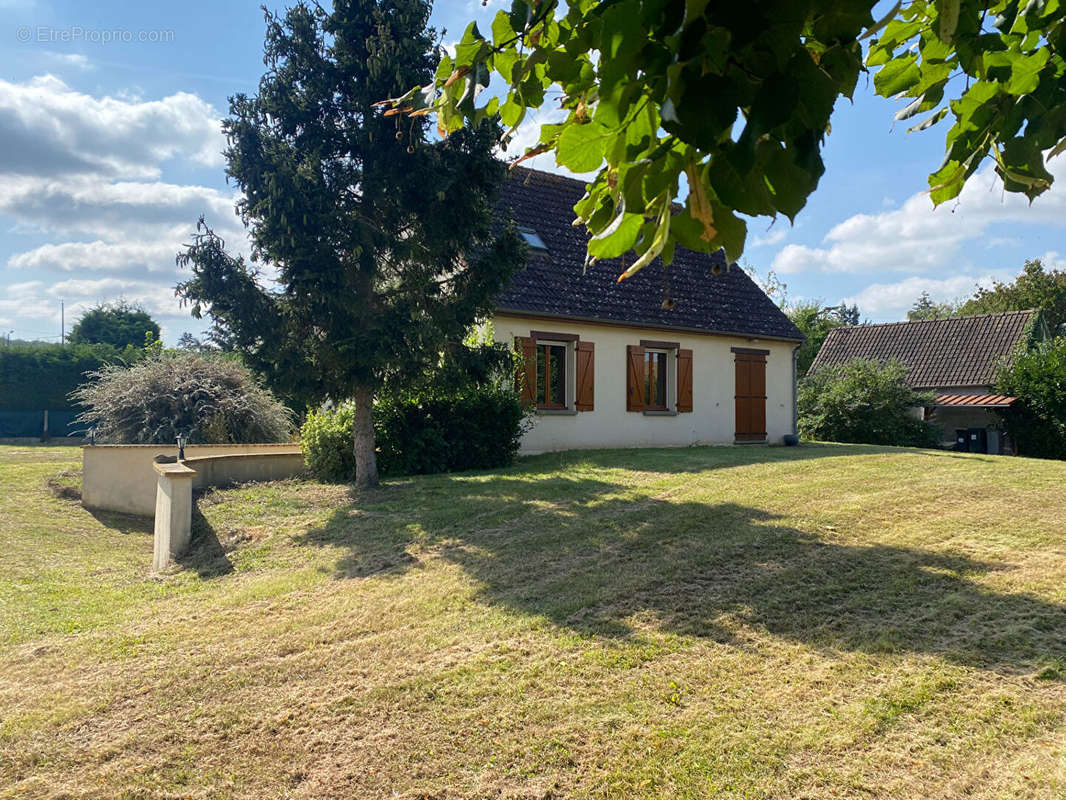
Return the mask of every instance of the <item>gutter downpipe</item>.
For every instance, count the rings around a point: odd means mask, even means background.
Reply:
[[[798,351],[802,344],[797,344],[794,348],[792,352],[792,433],[798,436],[798,391],[797,387],[798,375]]]

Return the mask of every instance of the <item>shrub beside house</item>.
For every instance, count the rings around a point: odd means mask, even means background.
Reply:
[[[1016,397],[1015,401],[1003,412],[1006,428],[1021,454],[1034,457],[1066,459],[1066,337],[1059,337],[1050,341],[1042,342],[1030,351],[1016,355],[1000,372],[997,387],[998,391]]]
[[[915,411],[929,404],[933,396],[915,390],[908,384],[906,368],[896,359],[884,363],[867,359],[854,359],[845,363],[822,368],[802,381],[798,393],[800,433],[806,438],[825,441],[920,447],[935,447],[938,443],[938,430]]]

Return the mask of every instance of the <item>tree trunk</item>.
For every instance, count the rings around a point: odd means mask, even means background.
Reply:
[[[356,465],[356,486],[362,488],[378,486],[379,481],[376,460],[375,438],[372,418],[373,402],[373,391],[367,387],[358,387],[355,391],[355,402],[353,436],[353,442]]]

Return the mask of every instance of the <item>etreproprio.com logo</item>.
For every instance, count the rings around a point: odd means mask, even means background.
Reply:
[[[134,30],[118,28],[89,28],[75,25],[67,27],[41,26],[20,26],[16,32],[16,39],[23,43],[85,43],[102,45],[116,43],[168,43],[174,41],[175,31],[166,29],[152,30]]]

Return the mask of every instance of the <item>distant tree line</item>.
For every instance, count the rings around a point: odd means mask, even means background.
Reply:
[[[922,293],[908,312],[907,318],[912,321],[1036,309],[1042,312],[1045,323],[1053,336],[1066,333],[1066,271],[1046,268],[1040,259],[1030,259],[1025,262],[1022,272],[1013,281],[1005,282],[995,281],[990,288],[977,287],[973,296],[961,301],[934,302],[926,291]]]

